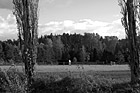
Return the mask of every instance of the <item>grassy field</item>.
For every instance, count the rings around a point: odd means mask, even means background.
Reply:
[[[128,65],[70,65],[72,66],[66,65],[37,65],[39,66],[35,66],[35,77],[38,78],[42,78],[44,79],[49,77],[53,77],[61,79],[66,77],[68,76],[74,78],[86,76],[95,77],[97,76],[102,78],[106,78],[110,79],[114,81],[115,79],[116,83],[129,82],[130,80],[130,73]],[[5,71],[9,69],[10,68],[15,68],[14,66],[10,67],[12,66],[0,66],[1,69]],[[22,66],[16,66],[16,68],[19,72],[23,72],[24,71],[24,67]]]
[[[72,66],[66,65],[39,65],[35,66],[35,71],[38,72],[65,72],[72,71],[70,72],[75,72],[79,71],[77,72],[82,71],[120,71],[129,70],[129,69],[128,65],[70,65]],[[20,71],[22,71],[24,67],[22,66],[16,66],[16,68]],[[8,69],[12,66],[0,66],[1,69]]]
[[[129,67],[126,65],[74,65],[70,66],[56,65],[49,65],[45,66],[36,66],[35,69],[35,73],[34,82],[32,86],[33,91],[31,92],[34,93],[131,93],[132,91],[134,89],[130,87],[130,82],[129,84],[130,78],[130,74]],[[23,68],[22,66],[16,66],[16,67],[20,73],[22,72]],[[6,69],[6,70],[10,67],[8,66],[1,66],[0,68],[2,69]],[[24,85],[23,81],[22,83],[21,81],[21,85]],[[20,87],[19,89],[20,91],[21,86],[18,87]],[[16,86],[16,84],[12,85],[15,86]],[[14,72],[12,71],[11,71],[12,73]]]

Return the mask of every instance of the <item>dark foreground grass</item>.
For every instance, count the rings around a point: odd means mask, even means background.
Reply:
[[[34,81],[31,87],[32,90],[31,93],[140,93],[139,89],[137,88],[132,87],[130,83],[129,84],[130,78],[130,72],[128,71],[102,71],[98,72],[92,71],[79,71],[75,72],[50,72],[44,73],[46,72],[40,72],[35,74]],[[7,71],[1,71],[0,76],[0,93],[7,93],[5,92],[12,93],[25,93],[25,77],[23,73],[19,73],[18,71],[14,69],[11,69]]]
[[[59,73],[55,72],[47,73],[36,73],[35,81],[38,81],[33,84],[33,88],[34,88],[32,93],[124,93],[129,91],[131,93],[132,88],[131,88],[129,83],[130,79],[130,72],[128,71],[104,71],[100,72],[88,71],[86,72],[63,72]]]

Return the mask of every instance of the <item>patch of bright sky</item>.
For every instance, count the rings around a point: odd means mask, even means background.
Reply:
[[[58,21],[71,20],[76,21],[82,19],[90,19],[94,21],[100,21],[111,22],[115,20],[120,18],[120,7],[118,5],[118,0],[49,0],[51,2],[48,2],[48,0],[44,1],[46,0],[41,0],[40,3],[40,18],[39,22],[42,23],[44,23],[52,21]],[[117,15],[119,16],[116,16]]]
[[[111,22],[115,20],[120,18],[121,16],[120,11],[120,7],[118,5],[118,0],[40,0],[39,7],[39,23],[43,24],[52,21],[59,21],[70,20],[77,21],[81,19],[90,19],[94,21],[100,21]],[[0,9],[0,16],[3,16],[1,17],[6,18],[9,13],[12,13],[12,11],[7,9]],[[13,4],[8,3],[6,3],[5,6],[8,4],[11,6]],[[5,1],[1,0],[3,1],[0,0],[3,4],[4,1],[7,2],[4,0]],[[9,0],[9,2],[11,1],[13,0]],[[1,5],[3,6],[5,5]]]
[[[5,19],[6,19],[9,14],[12,14],[12,11],[7,9],[0,9],[0,16]]]

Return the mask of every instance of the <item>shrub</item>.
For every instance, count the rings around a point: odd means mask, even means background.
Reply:
[[[0,88],[0,92],[4,92],[17,93],[25,93],[25,84],[26,86],[25,82],[25,78],[23,74],[19,73],[19,71],[15,68],[17,67],[11,67],[7,70],[1,70],[0,73],[1,71],[0,76],[0,80],[1,78],[0,85],[1,85]]]
[[[75,77],[77,78],[68,77],[68,76],[62,79],[57,81],[56,78],[52,82],[48,82],[46,79],[42,79],[40,78],[35,80],[34,84],[32,86],[33,89],[31,90],[33,90],[32,93],[96,93],[103,92],[103,93],[107,92],[107,93],[111,91],[111,89],[110,85],[105,85],[105,83],[107,84],[109,83],[104,82],[104,85],[101,84],[103,84],[102,80],[99,84],[99,80],[97,84],[97,82],[92,79],[94,78]]]

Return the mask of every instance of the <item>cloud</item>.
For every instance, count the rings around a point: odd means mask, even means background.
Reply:
[[[51,22],[44,25],[40,25],[39,28],[39,34],[42,35],[53,33],[54,34],[70,33],[77,33],[84,34],[85,32],[90,33],[97,33],[102,36],[116,36],[121,39],[124,38],[125,38],[125,32],[121,24],[121,20],[119,19],[114,21],[110,23],[98,21],[93,21],[89,19],[83,19],[81,20],[80,20],[76,22],[75,22],[71,20],[66,20],[62,22]]]
[[[13,14],[9,14],[7,17],[6,22],[10,25],[15,25],[16,23],[16,19],[14,15]]]
[[[116,36],[120,38],[120,39],[125,38],[125,32],[121,24],[121,20],[119,19],[112,22],[111,23],[98,21],[93,21],[89,19],[82,19],[78,21],[66,20],[58,22],[59,21],[54,21],[44,24],[39,24],[38,33],[39,31],[39,36],[53,33],[54,34],[72,33],[77,33],[84,34],[85,32],[90,33],[97,33],[102,36]],[[15,17],[11,14],[9,14],[5,19],[1,17],[0,18],[0,40],[13,39],[17,39],[17,36],[18,32],[16,28],[16,24]]]
[[[121,17],[120,16],[120,14],[117,14],[112,16],[115,18]]]
[[[13,7],[12,0],[0,0],[0,8],[3,9],[7,9],[11,10]]]
[[[6,19],[5,19],[1,17],[0,18],[0,40],[12,39],[16,39],[17,37],[17,33],[16,24],[15,17],[11,14],[10,13]]]

